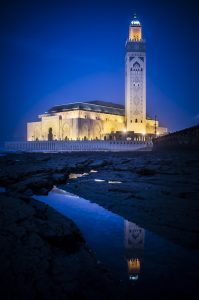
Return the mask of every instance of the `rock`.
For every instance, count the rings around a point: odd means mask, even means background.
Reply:
[[[91,168],[95,168],[93,169],[103,167],[109,164],[110,164],[110,160],[109,162],[106,160],[95,160],[95,161],[89,164],[90,169]]]
[[[33,191],[30,189],[28,189],[24,191],[24,195],[28,196],[32,196],[33,195]]]
[[[53,173],[52,175],[52,179],[54,183],[62,183],[67,180],[68,176],[68,174],[58,173]]]
[[[19,198],[19,194],[11,194],[8,196],[1,196],[0,209],[0,300],[7,300],[24,299],[35,300],[40,299],[47,300],[86,299],[90,300],[97,299],[110,299],[112,292],[115,299],[119,299],[119,294],[122,294],[118,287],[118,283],[115,283],[108,272],[98,264],[93,254],[87,247],[81,234],[72,221],[62,216],[46,205],[35,200],[25,197]]]
[[[156,170],[147,168],[139,168],[141,169],[137,169],[136,172],[138,175],[145,176],[152,176],[156,174]]]

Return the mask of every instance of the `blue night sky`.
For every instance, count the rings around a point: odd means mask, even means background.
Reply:
[[[161,125],[168,127],[171,131],[194,125],[199,122],[198,80],[199,58],[199,44],[198,33],[199,23],[197,14],[196,1],[149,1],[145,0],[129,1],[93,1],[13,1],[6,0],[0,7],[0,21],[1,25],[0,46],[1,57],[0,66],[0,95],[1,103],[0,118],[1,142],[7,140],[21,140],[26,138],[26,121],[35,121],[38,115],[54,105],[78,101],[101,100],[124,104],[124,68],[125,42],[128,35],[128,27],[135,11],[143,26],[143,36],[147,42],[147,108],[148,114],[153,117],[156,113]]]

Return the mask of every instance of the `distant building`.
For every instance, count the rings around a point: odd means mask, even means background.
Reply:
[[[141,139],[150,138],[157,133],[161,135],[167,133],[167,129],[159,126],[159,122],[146,116],[146,47],[145,42],[142,38],[142,28],[140,23],[135,16],[129,27],[129,37],[126,43],[125,70],[125,106],[108,102],[101,101],[79,102],[54,106],[45,113],[39,116],[40,121],[27,123],[27,141],[40,140],[90,140],[97,139],[101,140],[108,139]]]

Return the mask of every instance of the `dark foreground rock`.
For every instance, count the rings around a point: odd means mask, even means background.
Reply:
[[[34,194],[41,194],[46,195],[53,185],[57,185],[83,197],[97,203],[135,223],[160,235],[176,243],[192,249],[199,249],[199,154],[188,152],[143,152],[135,153],[84,153],[42,154],[36,153],[10,154],[0,158],[0,283],[1,299],[106,299],[111,296],[115,298],[128,299],[124,294],[124,290],[101,265],[97,263],[94,255],[90,252],[78,230],[71,221],[61,216],[47,206],[29,198]],[[89,175],[69,180],[69,173],[83,173],[88,171]],[[89,172],[94,169],[99,172]],[[94,181],[99,178],[104,181]]]
[[[113,281],[110,274],[96,260],[94,255],[88,248],[81,234],[73,222],[57,213],[46,205],[30,198],[15,194],[6,195],[2,194],[0,200],[0,300],[46,299],[109,299],[114,292],[116,299],[119,294],[118,283]]]

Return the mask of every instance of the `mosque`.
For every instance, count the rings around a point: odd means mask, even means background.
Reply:
[[[38,116],[39,121],[35,122],[31,122],[27,124],[27,141],[78,140],[101,140],[136,139],[140,140],[150,139],[157,135],[162,135],[167,133],[167,128],[160,127],[158,120],[150,118],[146,113],[146,44],[142,37],[142,27],[140,22],[135,15],[129,27],[129,36],[126,42],[125,48],[126,52],[125,57],[125,106],[120,104],[115,104],[110,102],[100,101],[74,102],[55,106],[51,108],[45,113]]]

